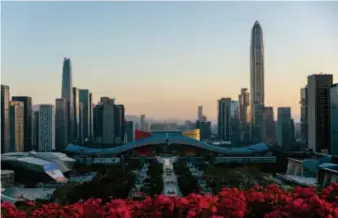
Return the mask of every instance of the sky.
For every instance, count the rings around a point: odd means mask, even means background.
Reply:
[[[308,75],[320,72],[334,74],[334,82],[338,82],[338,2],[48,2],[1,2],[1,84],[10,85],[10,95],[25,95],[33,97],[33,104],[50,103],[55,104],[55,98],[59,98],[61,94],[62,61],[65,56],[71,58],[73,74],[73,86],[84,89],[89,89],[93,94],[96,104],[102,95],[115,98],[117,103],[125,104],[126,113],[132,115],[145,114],[149,117],[157,119],[197,119],[197,105],[203,105],[203,113],[211,120],[215,120],[217,115],[217,100],[223,97],[230,97],[237,101],[241,88],[250,88],[250,79],[249,58],[251,29],[255,21],[259,21],[263,29],[265,56],[265,105],[275,107],[275,115],[278,107],[290,105],[294,119],[299,120],[300,112],[300,89],[306,85]]]

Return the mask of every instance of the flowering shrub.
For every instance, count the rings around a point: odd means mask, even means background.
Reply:
[[[233,218],[299,218],[338,218],[338,182],[318,192],[312,188],[303,188],[297,187],[291,193],[280,189],[278,185],[270,185],[266,187],[255,186],[248,190],[240,190],[236,188],[223,188],[221,192],[215,196],[207,195],[191,194],[185,197],[167,197],[163,195],[159,195],[153,198],[147,197],[140,201],[129,199],[124,200],[118,199],[113,199],[105,203],[100,199],[91,199],[69,205],[61,206],[54,203],[38,205],[32,202],[27,202],[23,210],[19,209],[12,204],[6,203],[1,203],[2,216],[19,218],[27,217],[66,218],[75,218],[120,217],[124,218],[135,217],[149,217],[153,218],[160,217],[172,217],[176,218],[185,217],[194,218],[192,217]]]

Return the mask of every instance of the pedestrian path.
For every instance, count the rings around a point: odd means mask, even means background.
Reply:
[[[163,177],[163,194],[169,196],[182,196],[182,195],[179,189],[177,181],[177,177],[175,173],[173,168],[173,164],[177,159],[177,157],[156,157],[157,161],[163,164],[163,174],[162,179]]]

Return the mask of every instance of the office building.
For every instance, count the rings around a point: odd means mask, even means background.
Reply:
[[[74,132],[74,138],[73,136],[74,142],[80,142],[80,106],[79,93],[79,89],[75,87],[73,87],[73,114]]]
[[[95,128],[94,129],[94,133],[95,141],[98,142],[105,144],[115,144],[115,118],[116,120],[115,113],[115,100],[108,97],[101,97],[101,99],[99,103],[95,106],[94,111],[94,124]]]
[[[230,127],[230,136],[231,142],[236,144],[240,142],[240,129],[239,112],[239,102],[237,101],[231,100],[231,107],[230,112],[231,110]]]
[[[80,144],[83,144],[84,142],[84,125],[85,127],[84,120],[84,115],[83,104],[81,101],[79,104],[79,126],[80,124],[79,129],[79,135],[78,133],[79,138],[78,140]]]
[[[5,153],[10,151],[10,111],[9,107],[10,101],[10,90],[9,86],[5,85],[1,85],[1,153]]]
[[[274,115],[273,108],[271,107],[265,107],[263,113],[263,122],[262,139],[264,143],[272,145],[275,141],[274,122]]]
[[[128,142],[133,142],[134,140],[134,128],[133,124],[134,125],[132,121],[126,121],[126,132],[127,142],[130,143]]]
[[[68,145],[69,141],[68,136],[68,126],[69,122],[68,121],[68,100],[63,98],[58,98],[60,99],[56,99],[55,114],[55,148],[57,151],[61,151],[65,149]]]
[[[308,115],[308,148],[312,149],[315,152],[326,152],[329,150],[330,142],[330,88],[333,82],[333,75],[329,74],[316,74],[308,76],[307,93],[308,112],[307,117]]]
[[[41,104],[39,107],[39,128],[38,126],[39,132],[39,144],[38,151],[41,152],[49,152],[53,150],[55,150],[55,108],[53,105],[47,104]]]
[[[91,140],[91,110],[92,104],[89,90],[87,89],[80,89],[79,91],[80,101],[82,105],[83,120],[82,124],[83,132],[81,140],[82,143],[86,142]]]
[[[197,120],[196,123],[196,128],[200,130],[200,140],[207,140],[211,138],[211,123],[210,121],[202,120]]]
[[[238,97],[239,107],[239,122],[240,140],[241,142],[245,142],[247,143],[249,142],[251,137],[250,134],[251,133],[250,128],[251,119],[250,108],[250,94],[248,93],[246,88],[242,88],[241,91],[241,92]]]
[[[338,83],[333,85],[332,85],[330,89],[330,135],[331,142],[330,143],[330,150],[332,155],[337,156],[338,156]]]
[[[221,141],[230,141],[230,131],[231,127],[230,123],[231,117],[231,98],[223,98],[219,100],[218,101],[218,136]]]
[[[67,117],[68,127],[68,138],[69,142],[74,142],[74,108],[73,110],[74,102],[73,94],[72,77],[72,71],[71,62],[70,58],[64,58],[63,64],[62,77],[62,79],[61,98],[66,99],[67,103],[67,113],[68,119]]]
[[[140,130],[145,131],[146,131],[146,115],[142,114],[140,117]]]
[[[257,20],[252,28],[251,35],[250,62],[250,78],[251,84],[250,82],[251,104],[251,138],[252,142],[260,142],[262,133],[262,119],[264,107],[264,56],[263,32],[261,26]]]
[[[300,92],[301,98],[300,102],[301,108],[301,117],[300,119],[301,125],[300,129],[301,127],[300,133],[301,143],[306,145],[307,144],[308,134],[307,135],[308,129],[308,124],[307,126],[308,118],[308,114],[307,95],[307,87],[305,87],[301,89],[301,94]]]
[[[89,137],[91,140],[94,136],[94,130],[93,111],[95,105],[93,103],[93,97],[92,93],[89,93],[89,103],[90,101],[89,107],[90,105],[89,112]]]
[[[198,118],[197,116],[198,120],[202,120],[203,116],[203,109],[202,105],[199,105],[198,108]]]
[[[286,149],[292,149],[294,144],[294,125],[293,121],[291,117],[291,108],[289,107],[279,107],[278,109],[276,131],[276,140],[278,145]]]
[[[9,111],[10,117],[10,124],[11,128],[10,129],[10,151],[13,152],[24,152],[24,126],[25,122],[24,111],[24,103],[19,101],[11,101],[10,104],[10,113]]]
[[[33,150],[38,150],[39,146],[39,111],[34,111],[33,116],[33,128],[32,126],[33,134]]]
[[[115,144],[119,144],[124,143],[125,127],[125,110],[123,105],[115,105],[114,113],[115,119],[115,128],[114,126],[115,132]]]
[[[24,103],[24,151],[28,152],[32,150],[33,148],[33,133],[32,129],[33,123],[32,125],[33,117],[32,98],[27,96],[13,96],[12,99],[12,101],[19,101]]]

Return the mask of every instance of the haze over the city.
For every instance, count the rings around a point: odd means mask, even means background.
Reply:
[[[203,105],[203,112],[210,120],[215,120],[217,115],[217,100],[223,97],[230,97],[237,101],[241,88],[250,88],[250,64],[249,60],[251,28],[257,19],[263,28],[265,68],[265,105],[274,107],[291,106],[294,119],[299,120],[300,108],[299,104],[300,89],[306,85],[308,75],[322,72],[332,74],[337,83],[338,37],[338,2],[141,2],[2,2],[2,61],[2,84],[11,85],[11,95],[23,95],[32,96],[34,104],[47,103],[55,103],[55,98],[60,97],[63,56],[72,58],[73,78],[73,85],[80,88],[87,88],[92,91],[95,104],[101,96],[112,96],[125,105],[127,114],[146,114],[150,117],[160,119],[195,119],[197,115],[197,105]]]

